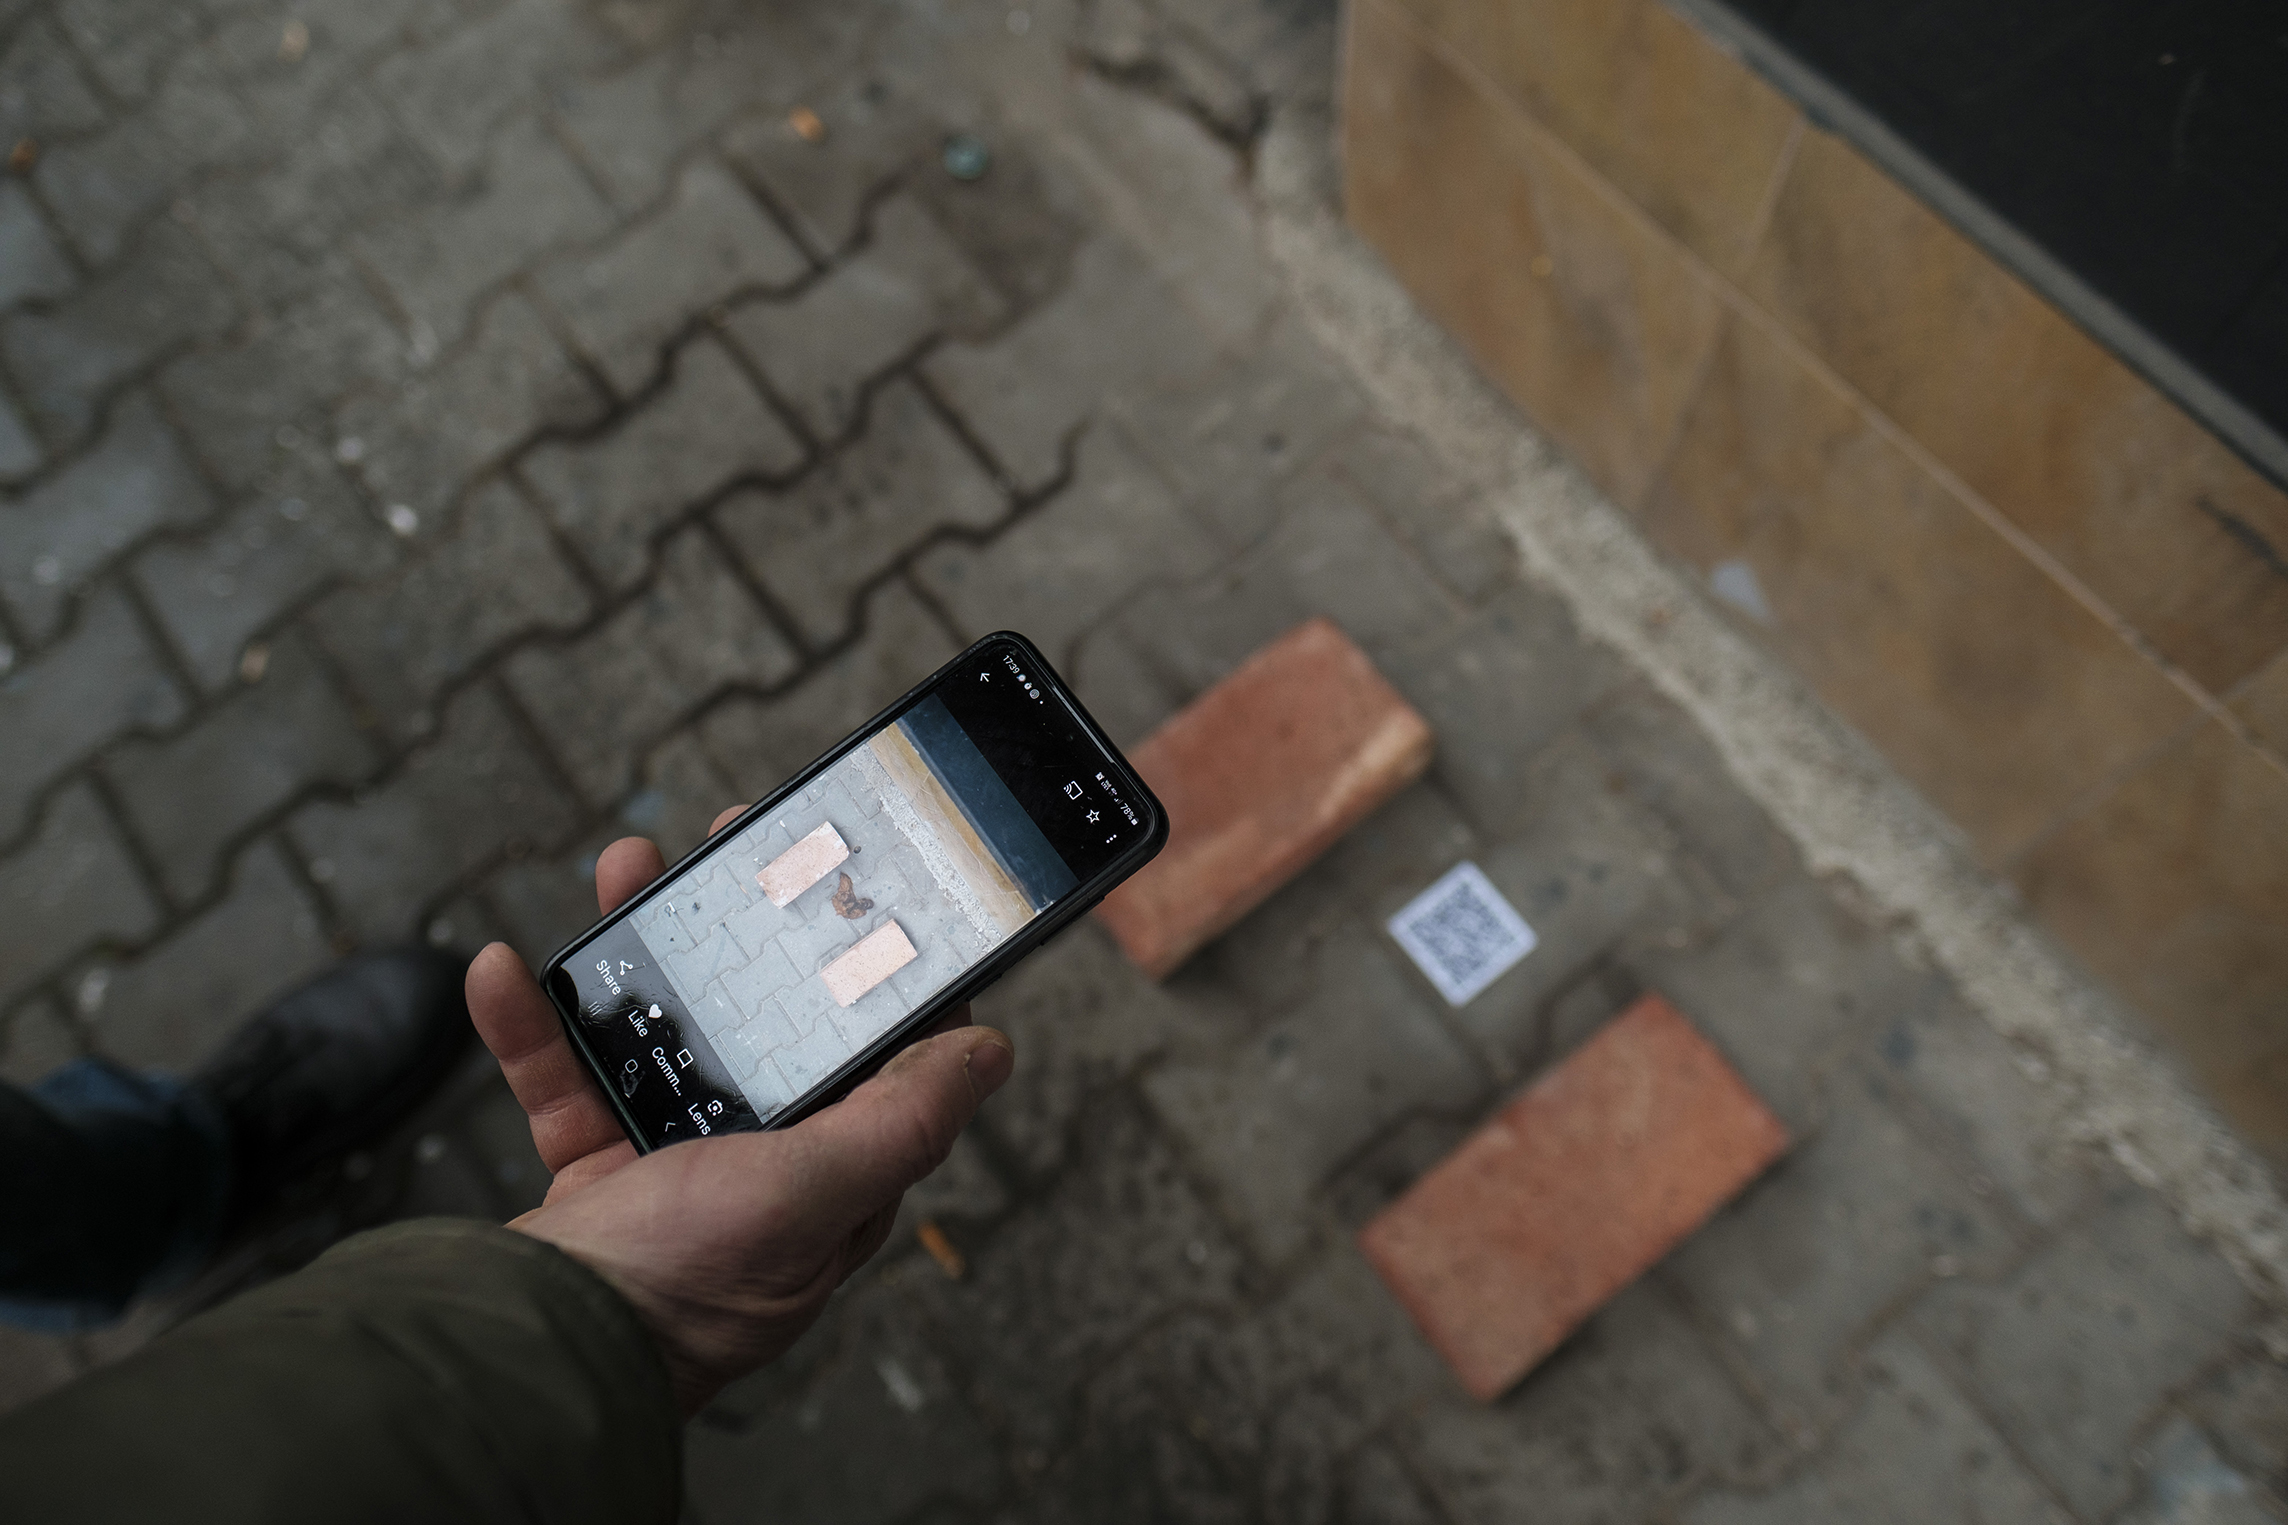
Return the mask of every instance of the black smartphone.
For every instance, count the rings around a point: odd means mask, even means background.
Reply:
[[[547,962],[542,983],[639,1150],[715,1133],[787,1126],[849,1091],[903,1045],[1087,911],[1164,846],[1168,827],[1160,805],[1033,644],[1005,631],[981,640],[718,833]]]

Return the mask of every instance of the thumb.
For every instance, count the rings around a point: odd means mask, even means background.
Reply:
[[[826,1202],[844,1204],[856,1217],[892,1200],[941,1165],[982,1101],[1007,1082],[1016,1060],[1009,1037],[991,1028],[964,1026],[913,1044],[843,1100],[780,1135],[800,1153],[796,1177]]]

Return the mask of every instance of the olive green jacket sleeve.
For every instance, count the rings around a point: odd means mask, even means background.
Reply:
[[[0,1420],[0,1513],[12,1519],[76,1522],[424,1522],[562,1522],[670,1525],[680,1504],[680,1434],[667,1374],[656,1348],[625,1301],[595,1274],[552,1247],[502,1227],[427,1219],[350,1238],[305,1269],[188,1322],[127,1359]]]

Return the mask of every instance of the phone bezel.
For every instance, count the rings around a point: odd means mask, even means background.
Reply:
[[[978,994],[1049,939],[1088,913],[1111,889],[1149,862],[1167,842],[1169,824],[1160,802],[1038,648],[1017,631],[997,631],[971,644],[781,785],[673,863],[650,884],[559,949],[541,968],[540,983],[563,1027],[630,1140],[642,1154],[661,1147],[645,1136],[583,1033],[576,1006],[569,1011],[558,993],[556,977],[587,944],[669,887],[713,851],[721,840],[767,814],[992,647],[1013,644],[1108,762],[1148,820],[1140,839],[946,988],[773,1117],[761,1131],[790,1127],[847,1094],[924,1028]]]

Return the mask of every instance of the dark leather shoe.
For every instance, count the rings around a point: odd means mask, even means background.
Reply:
[[[462,990],[468,958],[433,948],[408,948],[351,957],[278,1001],[244,1025],[189,1084],[215,1107],[230,1134],[235,1178],[229,1218],[242,1222],[283,1185],[373,1140],[409,1114],[446,1076],[474,1037]]]

